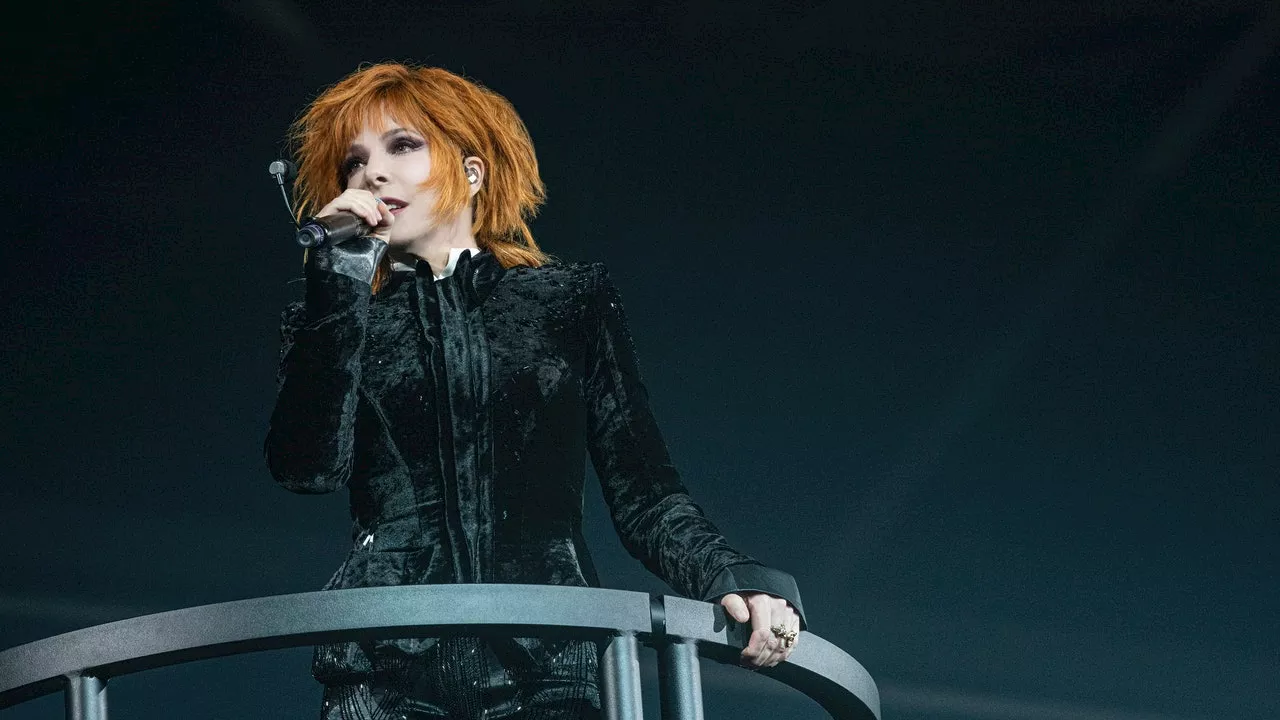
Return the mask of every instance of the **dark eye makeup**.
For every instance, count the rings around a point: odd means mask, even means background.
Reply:
[[[340,175],[343,177],[349,176],[358,166],[363,164],[366,160],[365,156],[355,155],[351,155],[342,161],[339,168]]]
[[[424,146],[424,142],[418,139],[405,135],[394,138],[388,145],[389,149],[394,153],[398,153],[412,151]]]
[[[414,151],[425,146],[425,141],[410,135],[405,130],[387,139],[387,150],[393,154],[402,154]],[[342,177],[347,177],[356,169],[367,161],[367,154],[358,152],[347,156],[340,165],[339,172]]]

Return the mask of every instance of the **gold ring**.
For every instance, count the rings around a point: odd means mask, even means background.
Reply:
[[[771,632],[783,642],[785,648],[789,648],[793,645],[797,637],[797,632],[793,630],[786,630],[784,626],[780,625],[772,625]]]

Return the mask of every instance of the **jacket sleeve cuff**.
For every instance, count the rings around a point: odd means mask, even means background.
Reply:
[[[336,245],[324,245],[307,252],[307,265],[316,269],[345,276],[367,285],[371,285],[379,264],[389,248],[387,243],[373,236],[360,236]]]
[[[753,592],[761,592],[784,599],[795,609],[800,617],[800,627],[803,631],[807,625],[795,579],[789,573],[757,564],[743,563],[728,566],[718,573],[712,581],[702,600],[706,602],[715,602],[728,593]]]

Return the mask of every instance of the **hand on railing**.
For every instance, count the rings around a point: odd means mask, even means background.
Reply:
[[[788,659],[795,648],[800,626],[800,616],[785,599],[764,593],[754,592],[728,593],[720,599],[719,603],[734,620],[744,624],[750,622],[752,629],[749,643],[742,651],[740,665],[751,670],[774,666]]]

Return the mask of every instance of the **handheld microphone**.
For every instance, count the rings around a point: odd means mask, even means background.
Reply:
[[[325,245],[335,245],[360,235],[368,231],[369,227],[361,218],[350,212],[341,211],[329,215],[310,218],[297,229],[296,242],[303,247],[310,248]]]
[[[342,211],[329,215],[310,218],[301,225],[294,221],[297,231],[296,240],[299,245],[305,248],[319,247],[323,245],[335,245],[360,235],[368,231],[369,227],[363,220],[353,213]],[[269,164],[269,172],[276,180],[280,188],[287,209],[292,219],[294,215],[287,193],[284,189],[285,182],[297,177],[297,169],[294,163],[285,159],[278,159]]]

